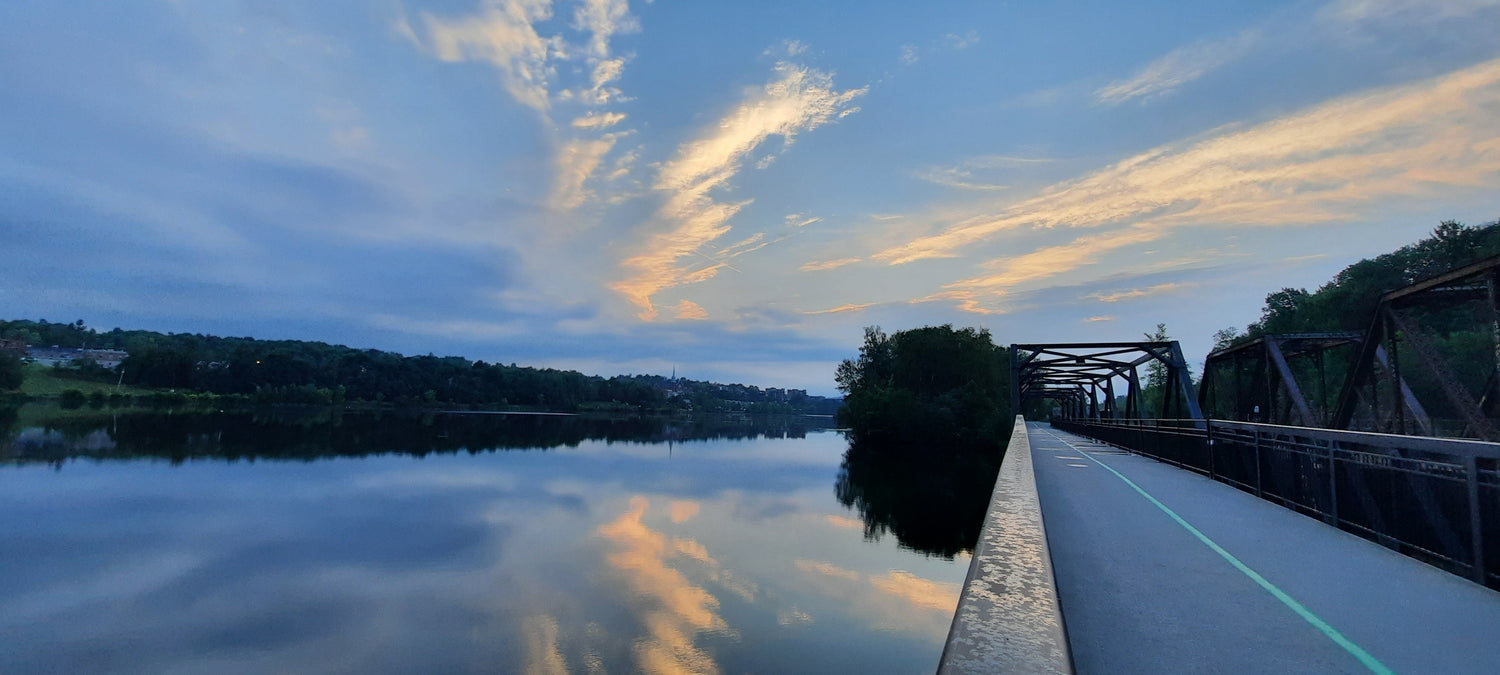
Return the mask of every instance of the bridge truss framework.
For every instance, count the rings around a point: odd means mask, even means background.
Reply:
[[[1180,345],[1177,341],[1139,342],[1017,344],[1010,345],[1012,414],[1019,414],[1028,400],[1053,400],[1059,404],[1065,417],[1097,419],[1139,419],[1147,417],[1139,368],[1144,365],[1159,364],[1164,375],[1162,409],[1156,412],[1158,417],[1199,419],[1203,417]],[[1116,380],[1123,380],[1125,392],[1123,410],[1117,405]]]

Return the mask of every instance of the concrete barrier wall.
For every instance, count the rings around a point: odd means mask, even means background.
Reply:
[[[1073,673],[1072,665],[1057,594],[1034,476],[1028,435],[1024,418],[1017,416],[1013,430],[939,667],[939,673]]]

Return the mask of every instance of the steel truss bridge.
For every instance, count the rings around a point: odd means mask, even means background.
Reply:
[[[1500,298],[1500,259],[1500,255],[1382,294],[1367,332],[1264,335],[1209,354],[1201,386],[1196,387],[1177,341],[1014,344],[1010,348],[1013,413],[1036,409],[1033,401],[1050,401],[1055,426],[1187,468],[1493,588],[1500,588],[1500,442]],[[1441,334],[1489,337],[1484,363],[1454,362]],[[1141,369],[1149,371],[1150,386],[1143,386]]]

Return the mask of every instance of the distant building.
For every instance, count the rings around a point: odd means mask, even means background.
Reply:
[[[32,347],[27,350],[27,356],[36,362],[45,365],[59,365],[68,366],[87,361],[91,361],[107,369],[113,369],[117,367],[130,355],[126,352],[119,350],[67,348],[53,347]]]
[[[0,353],[12,353],[22,357],[27,356],[27,345],[23,340],[17,339],[0,339]]]

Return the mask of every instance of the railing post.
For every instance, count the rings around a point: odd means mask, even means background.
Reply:
[[[1339,502],[1338,498],[1335,442],[1329,440],[1328,447],[1328,461],[1330,496],[1331,501],[1330,506],[1330,512],[1332,519],[1332,524],[1336,527],[1340,526],[1339,511]]]
[[[1209,476],[1212,481],[1217,479],[1216,472],[1214,440],[1212,434],[1212,429],[1211,420],[1205,419],[1205,443],[1208,455],[1208,464]]]
[[[1476,456],[1471,455],[1464,457],[1464,462],[1471,534],[1471,561],[1473,566],[1472,579],[1481,585],[1487,585],[1488,580],[1484,557],[1483,533],[1480,506],[1478,464]]]
[[[1255,488],[1257,497],[1263,497],[1261,458],[1261,453],[1260,432],[1259,428],[1252,429],[1255,467]]]

